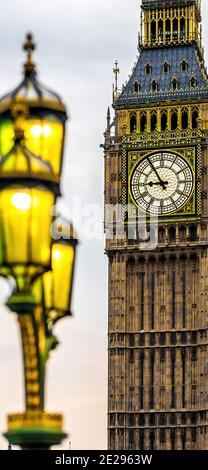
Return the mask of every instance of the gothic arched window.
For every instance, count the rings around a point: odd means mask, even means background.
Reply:
[[[151,40],[153,40],[153,42],[156,38],[156,23],[154,19],[151,23]]]
[[[135,82],[133,86],[133,89],[134,93],[138,93],[139,92],[141,88],[139,83],[137,82]]]
[[[179,79],[175,78],[172,80],[173,90],[178,90],[179,85],[178,80]]]
[[[149,75],[152,73],[152,68],[150,64],[148,64],[150,63],[146,64],[145,68],[145,72],[148,76]]]
[[[187,129],[188,127],[188,112],[187,110],[183,110],[182,113],[181,123],[182,125],[182,129]]]
[[[170,243],[171,242],[175,242],[176,240],[176,231],[175,227],[170,227],[168,231],[168,235]]]
[[[197,129],[198,125],[198,121],[199,115],[198,110],[194,109],[193,111],[192,109],[192,127],[193,129]]]
[[[181,63],[181,71],[183,72],[187,72],[188,70],[188,64],[186,60],[183,60]]]
[[[143,132],[146,130],[147,124],[147,118],[146,113],[142,113],[140,117],[140,131]]]
[[[166,242],[165,241],[165,229],[161,227],[160,226],[158,233],[158,238],[160,243]]]
[[[197,240],[197,227],[195,225],[191,225],[189,229],[189,236],[191,242],[192,240],[192,242]]]
[[[178,39],[178,19],[176,18],[174,18],[173,23],[173,37],[174,39]]]
[[[180,23],[180,38],[183,39],[185,38],[185,18],[181,18]]]
[[[161,20],[159,20],[158,25],[158,30],[159,40],[161,41],[163,38],[163,21]]]
[[[170,70],[170,66],[168,62],[166,62],[168,61],[164,62],[163,66],[163,70],[165,74],[169,72]]]
[[[195,77],[192,77],[190,81],[190,87],[191,89],[195,89],[197,86],[197,81]]]
[[[157,128],[157,115],[154,111],[151,115],[150,122],[151,128],[151,132],[154,132]]]
[[[163,111],[161,115],[161,130],[164,131],[167,129],[168,120],[167,117],[167,112],[165,111]]]
[[[171,130],[176,130],[178,126],[178,115],[177,111],[173,111],[171,115]]]
[[[152,91],[156,92],[157,90],[158,92],[158,82],[155,80],[153,80],[152,83]]]
[[[136,113],[131,113],[130,118],[130,133],[132,133],[136,131],[137,127],[137,118]]]
[[[186,241],[186,227],[184,226],[180,226],[179,229],[179,238],[180,242]]]
[[[170,19],[167,19],[166,22],[166,39],[168,39],[169,41],[170,37],[171,25]]]

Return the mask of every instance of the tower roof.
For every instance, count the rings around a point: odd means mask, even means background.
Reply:
[[[124,87],[120,95],[115,102],[115,106],[132,105],[136,105],[140,103],[148,103],[163,102],[170,99],[172,101],[191,99],[199,99],[208,98],[208,78],[204,66],[200,61],[197,49],[191,45],[168,47],[153,49],[142,50],[128,82]],[[196,81],[196,87],[190,90],[190,82],[193,77]],[[178,89],[173,90],[173,79],[177,79],[178,85]],[[166,61],[169,66],[169,72],[164,74],[164,65]],[[187,70],[182,72],[182,63],[184,60],[187,64]],[[152,83],[154,80],[157,84],[157,91],[152,91]],[[148,63],[151,68],[151,73],[146,75],[146,66]],[[138,92],[135,93],[134,86],[135,83],[139,83]]]

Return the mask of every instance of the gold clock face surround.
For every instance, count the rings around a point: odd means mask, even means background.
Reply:
[[[178,154],[167,151],[160,151],[160,152],[148,155],[139,161],[133,169],[130,179],[130,187],[131,195],[135,204],[144,212],[162,215],[171,214],[181,209],[188,201],[193,191],[194,183],[193,171],[188,161]]]

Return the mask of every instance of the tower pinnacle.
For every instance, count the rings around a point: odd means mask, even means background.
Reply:
[[[111,120],[110,113],[110,107],[108,107],[107,112],[107,130],[110,130],[110,118]]]
[[[118,62],[116,59],[115,63],[115,67],[113,68],[113,72],[115,76],[115,83],[113,85],[113,103],[114,101],[118,96],[118,75],[120,72],[120,70],[118,66]]]
[[[118,62],[116,59],[115,66],[113,69],[113,73],[115,74],[115,92],[119,91],[118,90],[118,75],[120,72],[120,70],[118,66]]]

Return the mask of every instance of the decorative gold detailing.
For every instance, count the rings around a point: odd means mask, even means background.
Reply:
[[[183,138],[186,134],[188,137],[195,136],[201,136],[201,119],[199,106],[195,105],[190,105],[184,106],[180,105],[180,106],[171,107],[171,106],[157,108],[157,110],[153,108],[143,108],[126,111],[125,118],[127,125],[126,134],[136,134],[135,140],[149,140],[163,138],[164,132],[166,137],[168,137],[170,132],[174,133],[174,136],[180,137],[180,134]],[[124,115],[124,111],[120,109],[118,116],[118,130],[119,134],[123,135]],[[184,123],[183,116],[185,112],[187,114],[187,118]],[[132,116],[134,119],[135,125],[132,124]],[[185,133],[191,133],[191,135]]]
[[[39,363],[39,359],[36,342],[35,331],[33,322],[33,318],[31,314],[26,314],[24,315],[19,315],[18,319],[21,331],[23,347],[23,351],[25,360],[25,374],[26,396],[26,405],[29,410],[34,409],[39,410],[41,409],[40,394],[40,378]]]
[[[16,98],[15,101],[14,100],[11,107],[11,111],[12,117],[14,117],[16,120],[19,116],[23,117],[25,117],[27,116],[29,111],[28,108],[28,107],[24,100],[20,98]]]
[[[8,416],[8,431],[13,431],[19,429],[24,429],[28,428],[32,429],[37,428],[53,429],[62,430],[63,426],[63,418],[61,414],[55,413],[50,413],[34,411],[28,411],[30,412],[22,413],[12,414]]]
[[[119,113],[119,123],[122,128],[125,124],[127,127],[128,113],[128,112],[123,110]]]
[[[66,109],[64,105],[60,102],[56,100],[51,99],[51,100],[43,98],[44,99],[29,98],[25,98],[25,103],[32,108],[33,107],[47,108],[49,109],[66,112]],[[7,110],[11,107],[11,103],[13,103],[13,99],[5,99],[0,102],[0,113],[1,113]]]
[[[24,139],[24,135],[23,124],[26,117],[28,116],[29,112],[28,106],[26,104],[24,100],[17,98],[11,105],[11,114],[14,119],[15,123],[14,129],[15,133],[15,138],[19,140],[19,141],[23,141]]]
[[[26,71],[30,72],[35,70],[35,65],[33,61],[32,54],[36,48],[36,46],[33,40],[33,36],[30,32],[26,35],[26,39],[24,44],[23,45],[23,49],[27,54],[27,59],[25,64],[24,65]]]
[[[141,145],[145,145],[146,147],[147,142],[151,142],[154,143],[164,141],[174,141],[178,144],[177,139],[179,141],[183,139],[184,143],[188,143],[190,139],[199,138],[202,136],[202,132],[199,130],[193,130],[189,128],[185,130],[176,129],[175,131],[166,130],[163,132],[158,132],[157,130],[151,133],[146,131],[139,133],[131,135],[127,135],[127,141],[132,143],[137,142],[141,142]]]
[[[201,36],[202,38],[201,27],[199,24],[201,20],[200,7],[193,5],[188,5],[184,7],[171,7],[169,4],[163,8],[153,8],[145,9],[141,14],[141,20],[139,44],[140,48],[164,46],[175,44],[186,44],[195,42],[199,47],[201,53],[203,56],[203,50],[201,46]]]

